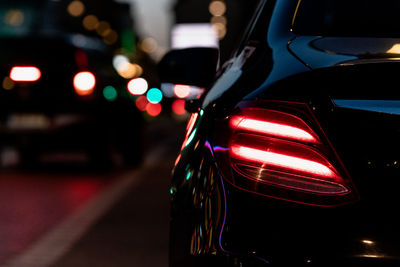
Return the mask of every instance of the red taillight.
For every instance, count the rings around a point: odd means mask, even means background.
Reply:
[[[80,72],[75,75],[73,81],[74,88],[76,93],[81,96],[86,96],[91,94],[95,91],[94,90],[96,83],[96,79],[93,73],[87,71],[83,72]]]
[[[16,66],[11,69],[10,74],[10,76],[9,74],[10,79],[16,82],[31,82],[39,80],[41,76],[41,72],[37,67],[31,66]]]
[[[308,126],[305,122],[295,116],[272,110],[268,111],[267,118],[261,116],[255,111],[248,111],[252,113],[243,116],[236,116],[231,119],[231,126],[237,129],[269,135],[278,137],[291,139],[295,140],[315,143],[319,142],[318,138],[312,130]]]
[[[228,143],[230,172],[225,169],[225,175],[234,185],[246,190],[276,198],[315,205],[328,206],[343,204],[355,199],[354,187],[342,164],[316,120],[306,105],[294,103],[266,102],[261,103],[245,102],[238,106],[240,110],[228,120],[231,131]]]
[[[319,162],[311,159],[299,157],[277,152],[271,152],[267,150],[257,149],[245,146],[233,145],[231,148],[231,152],[233,156],[239,159],[256,163],[261,163],[266,167],[286,169],[290,171],[294,171],[304,175],[311,175],[320,176],[324,178],[332,178],[332,181],[335,181],[336,174],[331,168],[322,162]]]

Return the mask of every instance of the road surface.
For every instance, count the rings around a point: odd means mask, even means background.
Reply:
[[[147,152],[143,163],[135,168],[120,167],[107,173],[65,165],[52,168],[46,165],[33,170],[6,169],[0,170],[0,267],[26,267],[109,266],[167,266],[169,206],[169,190],[170,174],[183,134],[184,125],[171,119],[164,118],[151,123],[147,131]]]

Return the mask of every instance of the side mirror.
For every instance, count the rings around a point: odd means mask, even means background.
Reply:
[[[203,88],[209,87],[213,81],[215,77],[219,56],[219,51],[215,48],[198,47],[196,48],[189,48],[177,50],[172,50],[165,55],[158,65],[158,70],[161,83],[188,85]]]

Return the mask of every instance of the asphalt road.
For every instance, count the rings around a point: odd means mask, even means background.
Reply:
[[[68,164],[49,170],[46,166],[30,171],[14,169],[0,171],[0,267],[25,267],[110,266],[167,266],[169,207],[169,191],[170,173],[182,139],[184,124],[167,118],[162,118],[151,123],[147,129],[146,140],[147,152],[144,162],[135,168],[126,168],[120,167],[104,174],[95,170],[83,170],[71,168]]]

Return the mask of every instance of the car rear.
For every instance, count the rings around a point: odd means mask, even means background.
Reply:
[[[19,149],[23,155],[28,154],[29,162],[40,152],[63,150],[81,150],[88,151],[96,157],[108,153],[107,145],[117,135],[116,131],[124,129],[133,136],[140,136],[141,130],[137,128],[141,121],[140,115],[131,102],[125,89],[125,79],[119,78],[112,66],[112,57],[104,48],[102,43],[88,37],[67,34],[61,35],[3,38],[0,46],[3,53],[1,57],[1,77],[2,87],[0,91],[0,134],[2,138],[2,147],[13,146]],[[104,95],[105,88],[112,88],[119,98],[109,102]],[[87,43],[84,47],[76,43],[76,38]],[[136,154],[135,150],[131,151],[126,154]]]
[[[99,88],[107,82],[100,69],[89,62],[89,54],[84,50],[75,47],[60,38],[21,38],[17,39],[2,40],[2,51],[6,52],[2,55],[1,70],[3,87],[0,92],[1,111],[3,128],[9,131],[14,130],[49,128],[57,128],[67,121],[81,120],[85,118],[84,114],[89,112],[101,104],[101,92]],[[80,73],[90,74],[89,80],[81,81],[90,83],[84,95],[79,90],[79,86],[74,81],[74,77]],[[57,119],[57,115],[71,115],[69,120]]]
[[[395,25],[391,23],[394,10],[398,10],[398,2],[389,1],[385,5],[362,1],[350,4],[345,1],[299,1],[296,9],[298,22],[294,19],[293,31],[297,36],[288,43],[288,50],[311,70],[290,76],[252,94],[250,101],[239,103],[233,111],[220,122],[214,151],[217,163],[225,180],[228,218],[223,236],[227,251],[234,251],[260,258],[274,266],[396,266],[400,264],[399,249],[399,218],[396,211],[399,201],[397,190],[399,186],[399,118],[400,96],[396,88],[399,68]],[[366,14],[376,10],[376,16],[354,20],[357,12]],[[301,131],[307,133],[306,137],[294,134]],[[375,23],[376,17],[380,18],[379,23]]]
[[[212,145],[217,165],[225,181],[227,205],[227,219],[222,237],[226,250],[260,257],[276,266],[332,266],[336,265],[355,266],[395,266],[399,264],[399,239],[398,228],[399,220],[396,210],[399,199],[397,194],[399,171],[399,118],[397,93],[391,93],[398,68],[396,63],[382,64],[367,64],[321,69],[282,81],[267,90],[261,99],[242,102],[231,115],[219,121],[215,140]]]
[[[216,255],[215,260],[202,265],[229,266],[396,266],[400,265],[399,248],[400,235],[398,229],[400,221],[396,211],[400,202],[397,192],[399,185],[400,96],[396,88],[399,68],[395,25],[391,23],[393,10],[398,6],[398,2],[388,1],[385,5],[371,1],[358,1],[345,8],[347,1],[309,1],[291,1],[298,16],[303,16],[302,27],[293,27],[294,33],[285,44],[285,51],[306,67],[300,72],[294,72],[295,66],[288,65],[287,56],[281,49],[270,31],[268,43],[274,61],[266,80],[243,98],[239,89],[249,91],[257,71],[254,66],[242,68],[243,74],[230,90],[195,115],[196,122],[188,134],[175,170],[172,184],[173,214],[172,232],[178,235],[173,238],[172,258],[176,260],[183,245],[178,229],[191,234],[189,253],[194,256]],[[365,13],[376,10],[382,20],[376,24],[364,18]],[[355,20],[355,25],[346,27],[360,10],[364,19]],[[178,223],[183,217],[188,216],[186,227]],[[368,25],[357,34],[358,24]],[[189,188],[186,195],[179,192],[181,188]],[[317,13],[321,6],[330,12]],[[177,176],[183,176],[180,184]],[[311,8],[305,13],[303,7]],[[184,210],[177,213],[179,207]],[[319,27],[322,20],[324,27]]]

